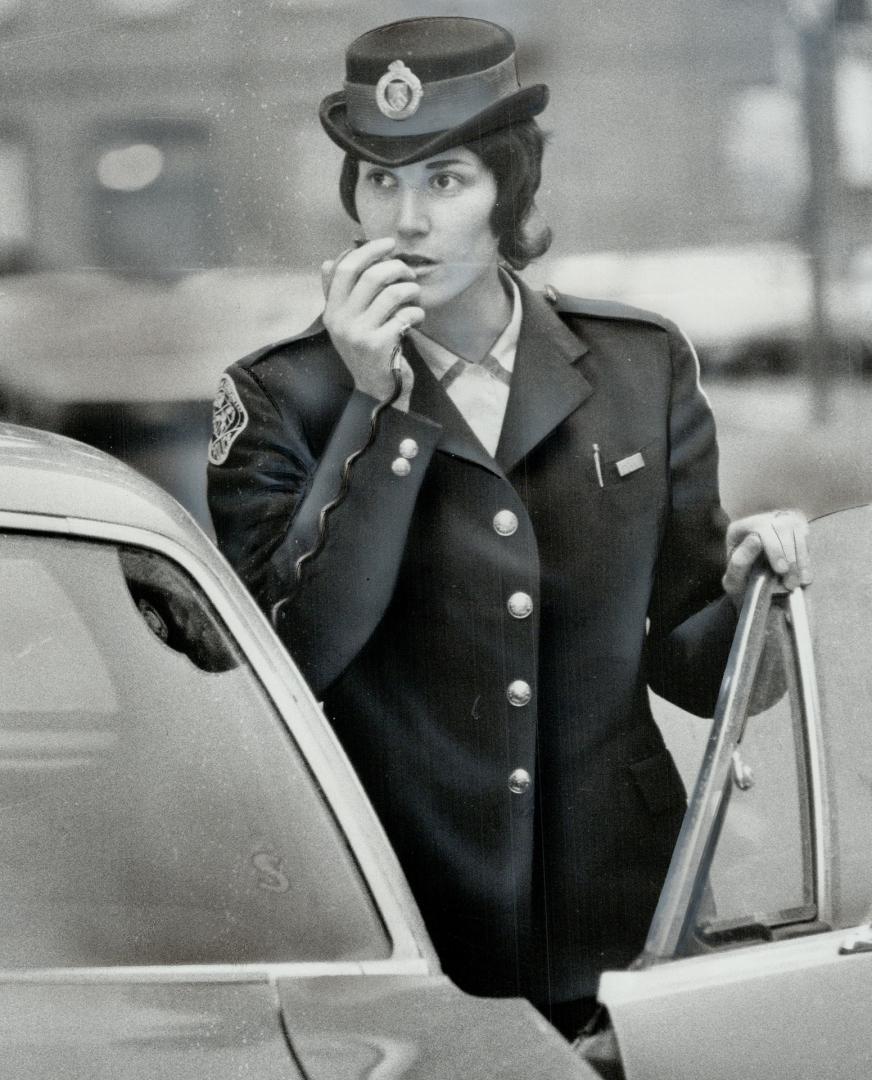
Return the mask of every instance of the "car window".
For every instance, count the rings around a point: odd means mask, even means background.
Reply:
[[[852,927],[868,918],[872,909],[872,734],[872,659],[869,652],[872,639],[872,508],[867,505],[819,519],[812,526],[815,580],[807,591],[821,705],[830,829],[832,894],[832,924],[837,927]]]
[[[710,864],[707,887],[697,913],[696,941],[710,947],[766,940],[793,925],[814,919],[814,870],[811,849],[811,821],[798,676],[785,597],[775,596],[766,616],[765,640],[761,659],[753,680],[743,734],[734,758],[725,814]]]
[[[258,681],[203,594],[179,568],[161,556],[141,549],[75,540],[11,534],[0,536],[0,877],[0,967],[326,960],[386,956],[390,945],[350,852],[310,773]]]

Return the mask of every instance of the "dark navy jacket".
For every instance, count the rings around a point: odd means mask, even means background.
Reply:
[[[716,433],[690,345],[669,321],[625,306],[560,297],[555,307],[522,286],[523,321],[503,434],[494,459],[486,452],[415,352],[409,357],[416,375],[409,414],[389,408],[372,449],[355,465],[349,495],[330,520],[326,545],[295,586],[292,564],[316,540],[318,512],[335,494],[345,456],[365,442],[373,400],[353,390],[352,380],[321,326],[233,365],[221,423],[230,433],[209,472],[210,503],[219,544],[265,609],[287,596],[279,631],[319,697],[388,831],[448,973],[472,993],[521,994],[541,1004],[593,993],[600,970],[629,963],[642,945],[684,810],[684,789],[648,708],[648,686],[690,711],[710,716],[735,625],[734,605],[721,593],[726,519],[718,501]],[[404,438],[418,443],[407,476],[393,470]],[[506,605],[517,591],[532,597],[532,614],[518,619]],[[530,703],[512,704],[507,690],[518,679],[533,687]],[[520,768],[534,778],[527,790],[513,791],[508,778]],[[593,444],[600,448],[602,484],[594,464]]]

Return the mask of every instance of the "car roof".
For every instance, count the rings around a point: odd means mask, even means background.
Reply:
[[[202,543],[203,534],[188,513],[164,490],[116,458],[80,442],[45,431],[0,422],[0,513],[7,512],[74,518],[90,521],[125,525],[157,532],[188,547]]]

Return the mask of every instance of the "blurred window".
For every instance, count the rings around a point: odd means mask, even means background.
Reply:
[[[872,59],[856,56],[842,56],[837,63],[835,83],[837,129],[839,146],[839,167],[845,182],[854,188],[872,188]]]
[[[791,222],[808,185],[808,165],[802,123],[801,107],[797,98],[782,87],[760,84],[742,88],[728,105],[723,140],[723,153],[738,210],[744,219],[782,225]]]
[[[221,264],[221,239],[216,189],[212,171],[208,129],[199,123],[146,121],[114,126],[98,133],[93,160],[96,261],[121,272],[161,277],[188,270]]]
[[[26,258],[31,238],[31,225],[29,201],[29,163],[25,149],[18,139],[0,134],[0,271],[17,268],[22,259]]]
[[[300,753],[238,647],[200,589],[164,556],[134,547],[12,534],[0,536],[0,686],[0,968],[362,959],[384,957],[391,948],[353,858]]]

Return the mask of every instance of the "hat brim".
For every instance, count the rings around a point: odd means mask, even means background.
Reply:
[[[545,84],[537,84],[519,90],[452,128],[441,131],[413,136],[384,136],[368,135],[353,130],[347,122],[345,92],[339,91],[327,96],[321,103],[319,114],[322,125],[330,138],[343,149],[353,155],[386,167],[407,165],[426,159],[445,149],[471,141],[507,125],[529,119],[541,113],[548,103],[549,91]]]

